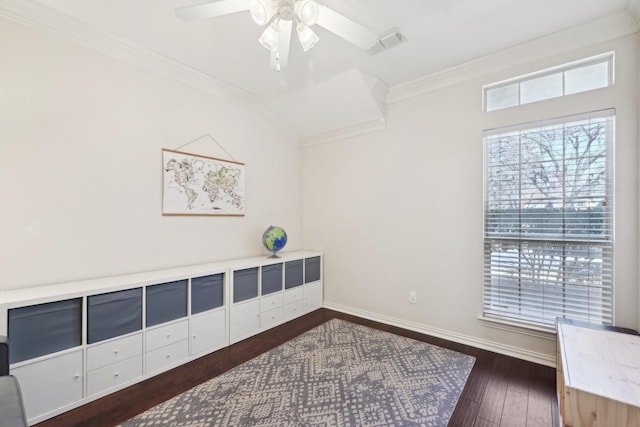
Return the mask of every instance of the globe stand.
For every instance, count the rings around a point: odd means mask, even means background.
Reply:
[[[272,259],[277,259],[281,258],[277,255],[277,251],[273,251],[275,252],[272,252],[272,255],[267,257],[267,258]]]

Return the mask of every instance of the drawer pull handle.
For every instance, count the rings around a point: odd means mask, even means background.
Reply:
[[[119,350],[117,349],[115,350],[114,351],[114,355],[117,355],[119,352]]]
[[[168,340],[171,336],[171,334],[169,333],[168,334],[167,332],[166,337]]]
[[[77,372],[74,376],[75,381],[76,380],[80,378],[80,374],[78,373]]]
[[[166,357],[166,358],[170,358],[171,356],[171,354],[167,354]]]
[[[114,377],[118,377],[119,376],[119,372],[115,372]]]

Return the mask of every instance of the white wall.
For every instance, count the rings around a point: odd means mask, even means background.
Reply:
[[[640,147],[640,83],[638,85],[638,122],[638,144]],[[638,55],[638,63],[636,73],[637,74],[636,79],[640,82],[640,55]],[[637,312],[638,319],[637,320],[637,325],[636,329],[640,331],[640,309]],[[636,42],[640,47],[640,31],[636,36]],[[639,270],[640,268],[640,254],[639,252],[637,263]],[[639,280],[638,284],[639,292],[639,299],[640,297],[640,269],[639,272]],[[636,6],[640,7],[640,1],[636,1]],[[640,299],[638,302],[638,307],[640,308]],[[640,165],[640,156],[637,163]],[[640,233],[638,238],[640,242]],[[639,196],[639,204],[640,202],[640,194]],[[640,14],[640,8],[638,12]]]
[[[9,20],[0,19],[0,196],[0,289],[6,289],[151,270],[260,254],[263,250],[260,241],[262,231],[271,224],[280,224],[289,232],[288,250],[301,248],[301,212],[300,149],[281,135],[259,115],[133,65],[108,57],[74,42],[61,39]],[[162,172],[161,149],[178,147],[207,133],[214,137],[237,160],[246,163],[246,217],[165,217],[161,216]],[[183,148],[187,151],[229,158],[216,144],[203,142]]]
[[[479,76],[389,106],[386,131],[305,148],[303,155],[303,201],[305,245],[325,252],[325,300],[333,307],[530,359],[553,364],[556,340],[544,334],[529,334],[518,328],[497,328],[480,321],[483,263],[483,130],[508,125],[612,107],[617,109],[617,143],[615,155],[616,202],[615,221],[616,242],[615,275],[616,280],[615,311],[617,324],[633,327],[637,326],[638,298],[638,79],[638,37],[631,36],[516,66],[501,64],[502,71]],[[482,113],[482,85],[612,50],[616,50],[616,82],[614,87],[491,113]],[[417,291],[418,301],[415,305],[407,303],[409,290]],[[520,55],[527,55],[532,46],[523,46]]]

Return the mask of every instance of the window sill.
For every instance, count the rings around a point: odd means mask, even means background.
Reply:
[[[530,324],[512,321],[480,315],[478,318],[482,325],[488,327],[504,331],[526,335],[537,338],[555,341],[556,339],[556,333],[555,328],[551,327],[547,328]]]

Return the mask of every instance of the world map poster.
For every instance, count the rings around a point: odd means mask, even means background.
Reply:
[[[245,207],[245,172],[243,163],[171,150],[163,148],[163,215],[212,215],[243,216]]]

